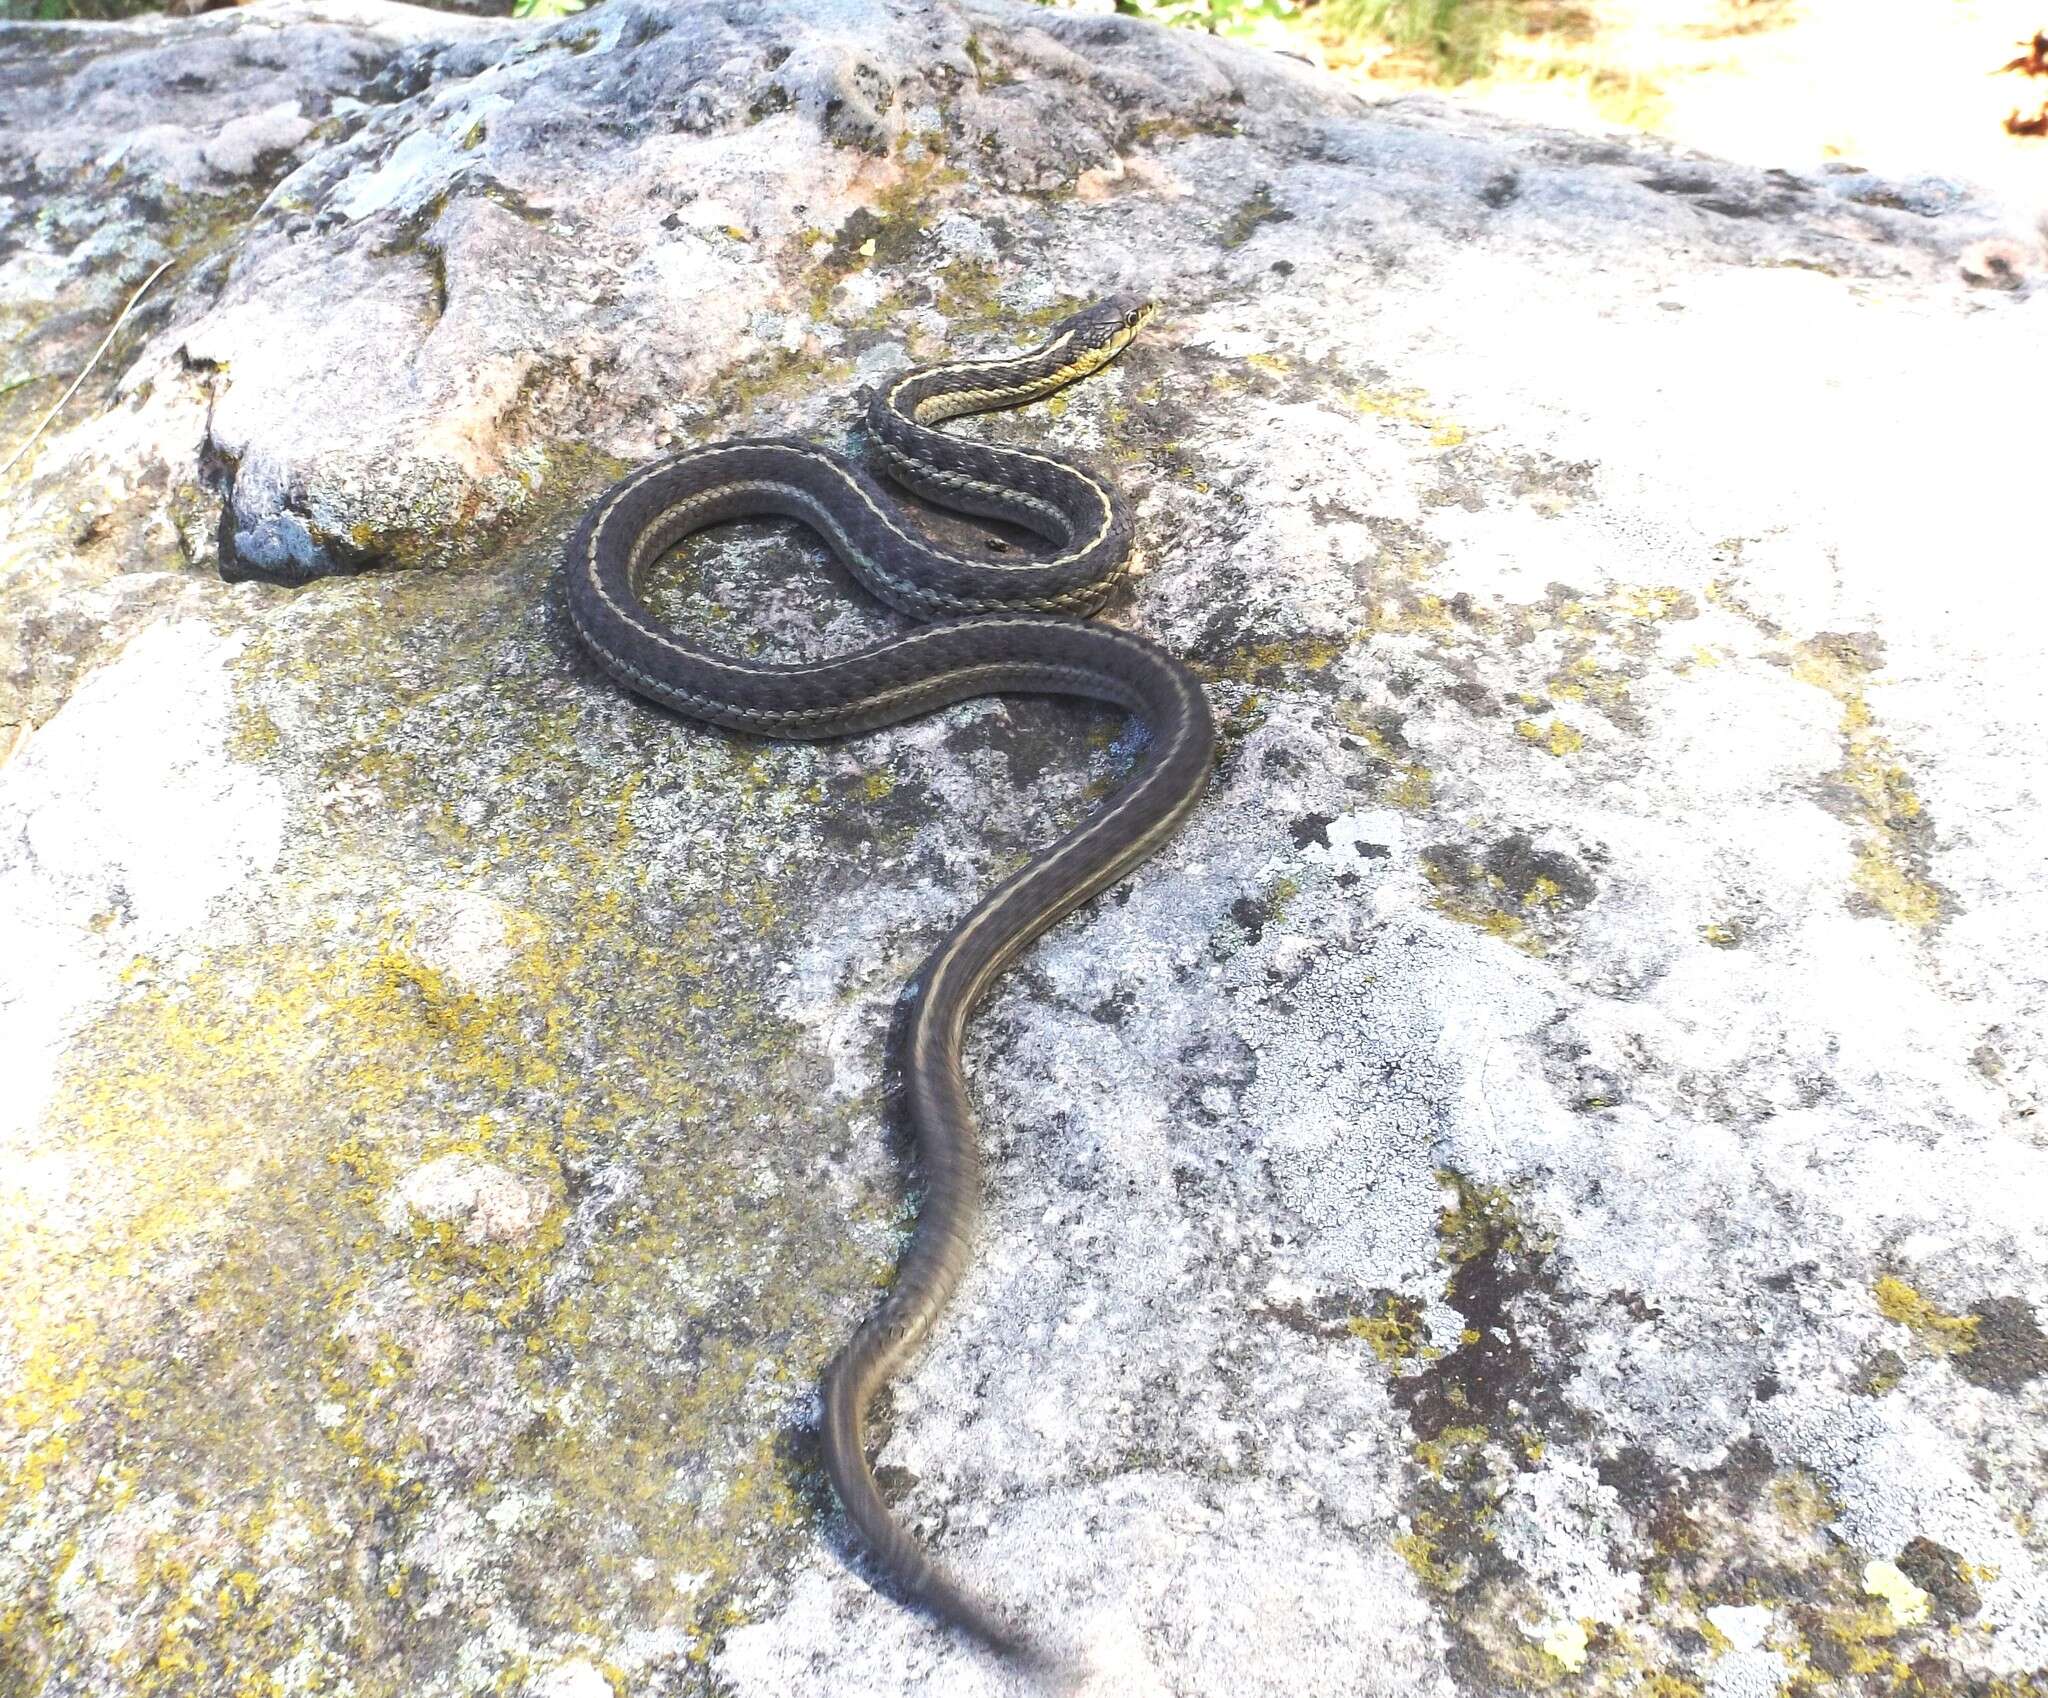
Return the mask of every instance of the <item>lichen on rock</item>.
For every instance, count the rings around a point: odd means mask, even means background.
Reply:
[[[21,442],[150,266],[176,262],[79,398],[0,486],[0,749],[0,1145],[0,1690],[27,1693],[997,1693],[1017,1681],[872,1588],[815,1461],[815,1377],[887,1283],[917,1201],[886,1062],[901,987],[959,912],[1129,770],[1131,733],[1100,709],[999,698],[834,746],[771,745],[703,730],[622,696],[581,653],[552,586],[562,540],[598,488],[664,448],[745,432],[857,444],[858,390],[915,361],[1013,348],[1087,297],[1139,286],[1164,310],[1117,366],[1046,407],[963,427],[1092,459],[1138,502],[1140,565],[1110,612],[1197,667],[1225,733],[1212,793],[1165,854],[1051,933],[991,997],[969,1044],[991,1186],[975,1269],[931,1350],[881,1413],[879,1473],[900,1514],[966,1580],[1079,1655],[1094,1693],[1406,1693],[2027,1695],[2048,1658],[2038,1430],[2048,1409],[2040,851],[2046,746],[2016,500],[2038,477],[2024,360],[2043,351],[2039,290],[1972,290],[1958,257],[2010,221],[1963,189],[1833,169],[1765,173],[1408,99],[1367,107],[1300,65],[1129,19],[977,0],[916,8],[623,0],[547,25],[462,19],[369,0],[265,0],[193,20],[0,29],[0,452]],[[762,524],[692,544],[655,587],[662,611],[752,656],[819,656],[894,628],[798,530]]]

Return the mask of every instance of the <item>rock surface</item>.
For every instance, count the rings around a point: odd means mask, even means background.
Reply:
[[[1057,703],[984,702],[849,744],[794,748],[713,735],[625,699],[582,659],[550,586],[561,537],[606,478],[666,445],[748,430],[845,439],[861,383],[941,349],[1004,350],[1081,299],[1142,285],[1167,311],[1116,369],[993,432],[1094,457],[1138,499],[1145,569],[1113,612],[1202,667],[1227,736],[1211,799],[1159,861],[1054,932],[990,1002],[970,1054],[992,1163],[987,1237],[954,1316],[889,1413],[884,1484],[961,1575],[1086,1657],[1094,1694],[1930,1693],[2027,1698],[2048,1666],[2048,1257],[2041,856],[2048,787],[2038,641],[2040,288],[1973,288],[1959,256],[2026,227],[1950,184],[1738,169],[1633,143],[1510,128],[1431,102],[1364,108],[1301,68],[1136,23],[991,4],[611,4],[553,27],[269,0],[188,21],[0,30],[0,453],[12,453],[159,260],[179,262],[4,490],[0,829],[0,1690],[13,1693],[976,1694],[1024,1688],[868,1587],[815,1465],[815,1375],[885,1281],[913,1208],[883,1062],[899,986],[971,896],[1117,779],[1132,751],[1115,717]],[[804,540],[765,525],[696,548],[672,605],[759,652],[818,654],[887,625]]]

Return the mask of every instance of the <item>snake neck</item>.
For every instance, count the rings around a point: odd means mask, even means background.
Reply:
[[[914,426],[928,426],[975,413],[1019,407],[1047,397],[1101,369],[1120,353],[1131,337],[1125,333],[1104,344],[1080,340],[1070,328],[1034,350],[991,360],[955,361],[913,369],[877,391],[871,411]]]
[[[1129,562],[1132,529],[1128,505],[1114,486],[1086,467],[1055,453],[959,436],[934,427],[966,414],[1023,406],[1078,382],[1114,359],[1135,333],[1135,326],[1064,327],[1041,346],[999,359],[945,362],[911,370],[870,392],[867,413],[868,455],[877,472],[936,506],[1004,521],[1036,535],[1059,554],[1038,563],[966,548],[956,555],[933,550],[943,569],[1015,584],[1021,571],[1044,570],[1061,602],[1033,601],[1043,611],[1086,613],[1098,606]],[[1019,605],[1014,589],[999,599]]]

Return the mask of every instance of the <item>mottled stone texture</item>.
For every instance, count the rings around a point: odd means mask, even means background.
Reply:
[[[0,486],[0,1291],[0,1693],[15,1695],[972,1695],[1024,1688],[869,1587],[816,1468],[814,1377],[885,1282],[915,1203],[883,1059],[902,982],[971,896],[1119,779],[1133,748],[1114,715],[1050,702],[985,702],[841,746],[785,747],[709,733],[627,700],[580,657],[550,584],[561,537],[604,480],[667,445],[753,430],[846,439],[861,384],[939,349],[1006,350],[1082,299],[1146,286],[1165,312],[1118,367],[1049,407],[971,427],[1092,457],[1137,499],[1144,564],[1112,612],[1201,667],[1227,735],[1211,798],[1159,861],[1057,930],[993,997],[971,1049],[991,1168],[987,1237],[950,1325],[887,1410],[881,1474],[905,1517],[972,1583],[1085,1658],[1108,1695],[2035,1695],[2048,1689],[2048,1309],[2039,429],[2048,291],[1973,289],[1958,256],[2027,228],[1949,184],[1731,166],[1409,102],[1368,109],[1300,67],[1127,21],[988,4],[619,0],[552,27],[468,20],[364,1],[0,34],[0,456],[13,450],[161,258],[177,261],[56,428]],[[797,534],[762,525],[698,547],[663,582],[675,614],[757,653],[819,654],[889,625]]]

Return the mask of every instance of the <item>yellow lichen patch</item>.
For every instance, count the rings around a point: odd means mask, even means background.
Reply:
[[[54,1133],[137,1176],[127,1237],[104,1271],[126,1267],[150,1282],[165,1256],[207,1263],[189,1307],[208,1340],[124,1386],[83,1326],[52,1346],[75,1364],[68,1382],[39,1391],[41,1412],[9,1407],[8,1425],[59,1430],[76,1408],[117,1409],[130,1453],[205,1457],[206,1503],[240,1499],[282,1466],[317,1501],[384,1517],[401,1539],[430,1512],[437,1447],[421,1431],[419,1326],[473,1325],[479,1363],[504,1347],[537,1407],[553,1401],[564,1373],[594,1376],[587,1408],[532,1428],[513,1471],[628,1530],[636,1561],[730,1575],[743,1525],[792,1523],[801,1513],[778,1464],[772,1423],[719,1443],[729,1470],[717,1510],[667,1503],[659,1488],[694,1421],[730,1425],[763,1372],[758,1344],[709,1337],[685,1384],[627,1392],[644,1373],[618,1330],[621,1304],[637,1309],[688,1252],[665,1230],[594,1249],[592,1278],[568,1301],[543,1309],[539,1299],[564,1247],[564,1160],[582,1159],[594,1141],[630,1148],[662,1101],[687,1109],[691,1087],[650,1070],[644,1081],[557,1098],[567,1021],[584,1003],[580,969],[618,983],[614,966],[591,958],[591,940],[555,932],[516,958],[503,993],[466,989],[412,955],[397,932],[291,969],[229,957],[193,975],[173,994],[141,993],[101,1037],[102,1068],[74,1084],[51,1118]],[[131,1690],[232,1690],[292,1644],[291,1616],[262,1608],[259,1556],[236,1543],[224,1579],[192,1574]],[[479,1241],[457,1221],[409,1219],[394,1238],[386,1204],[393,1182],[423,1162],[455,1153],[473,1155],[541,1190],[541,1211],[512,1242]],[[246,1423],[260,1415],[214,1389],[237,1378],[231,1341],[310,1327],[293,1350],[311,1379],[301,1407],[329,1412],[299,1440],[251,1443]],[[256,1105],[303,1102],[295,1155],[267,1159],[225,1098]],[[432,1609],[433,1587],[395,1558],[376,1576],[377,1610]],[[736,1187],[701,1172],[679,1188],[674,1214],[714,1245],[703,1217]],[[412,1288],[414,1321],[394,1332],[363,1299],[394,1276]],[[624,1558],[595,1564],[607,1580],[564,1587],[582,1609],[632,1585]],[[45,1489],[53,1450],[43,1445],[32,1469],[8,1483],[0,1509]],[[231,1190],[205,1175],[207,1162],[257,1164],[260,1175]],[[267,1275],[281,1243],[293,1243],[296,1275],[282,1290]],[[448,1101],[493,1105],[444,1134]],[[69,1299],[88,1312],[107,1303],[86,1287]],[[780,1360],[776,1379],[809,1371]]]
[[[52,1314],[46,1304],[10,1306],[9,1321],[17,1366],[13,1388],[0,1404],[0,1436],[12,1440],[19,1459],[0,1480],[0,1507],[13,1492],[32,1497],[43,1490],[53,1469],[62,1463],[102,1356],[96,1328],[89,1318]],[[43,1291],[42,1287],[10,1283],[8,1288],[17,1294]]]
[[[1540,958],[1548,954],[1549,944],[1545,939],[1513,914],[1439,896],[1431,905],[1449,918],[1474,928],[1531,956]]]
[[[1447,603],[1436,594],[1403,594],[1393,598],[1374,601],[1370,618],[1370,629],[1374,634],[1447,636],[1455,633],[1458,627]]]
[[[1462,426],[1439,413],[1429,404],[1425,391],[1418,388],[1395,389],[1359,388],[1349,395],[1348,402],[1356,411],[1422,429],[1427,432],[1432,446],[1443,448],[1457,447],[1466,440],[1466,432]]]
[[[1942,916],[1941,895],[1929,884],[1913,875],[1890,845],[1874,839],[1858,846],[1854,881],[1856,889],[1877,908],[1899,922],[1924,930]]]
[[[1434,779],[1429,769],[1402,749],[1355,703],[1341,701],[1335,710],[1340,724],[1363,743],[1367,750],[1390,769],[1381,781],[1380,799],[1389,805],[1415,811],[1427,810],[1434,802]]]
[[[1892,1562],[1879,1560],[1866,1563],[1863,1573],[1863,1585],[1866,1593],[1884,1600],[1897,1627],[1903,1629],[1923,1625],[1931,1616],[1931,1598],[1915,1584]]]
[[[1221,661],[1203,665],[1198,669],[1206,679],[1248,682],[1276,668],[1295,668],[1312,673],[1326,669],[1352,646],[1349,640],[1317,636],[1239,644]]]
[[[142,1694],[355,1690],[359,1698],[400,1698],[438,1680],[478,1622],[506,1623],[511,1639],[479,1637],[474,1687],[519,1689],[531,1646],[576,1644],[596,1667],[626,1625],[656,1623],[703,1656],[783,1540],[801,1539],[815,1483],[785,1451],[786,1419],[889,1265],[887,1240],[846,1231],[848,1208],[880,1229],[901,1207],[886,1183],[783,1184],[878,1113],[870,1099],[792,1098],[784,1081],[808,1041],[767,1009],[749,964],[787,949],[779,889],[758,856],[798,836],[729,829],[823,799],[806,757],[703,738],[500,660],[507,641],[537,640],[550,561],[526,572],[336,586],[273,619],[247,653],[246,709],[293,727],[296,850],[241,930],[130,968],[112,1006],[81,1034],[38,1136],[38,1167],[0,1174],[0,1283],[6,1284],[0,1530],[27,1590],[5,1601],[8,1675],[73,1667],[80,1688]],[[678,796],[721,836],[715,870],[644,849],[634,822]]]
[[[1576,1672],[1585,1665],[1588,1657],[1589,1638],[1585,1626],[1576,1620],[1560,1620],[1548,1624],[1538,1640],[1539,1648],[1569,1672]]]
[[[229,751],[237,760],[255,763],[275,753],[282,745],[282,734],[274,719],[264,710],[257,708],[242,713],[230,736]]]
[[[1262,352],[1246,355],[1245,363],[1259,370],[1278,375],[1284,375],[1292,369],[1290,362],[1282,356]]]
[[[1447,1473],[1469,1466],[1491,1438],[1485,1427],[1467,1424],[1448,1426],[1433,1439],[1418,1441],[1412,1448],[1413,1456],[1435,1480],[1444,1480]]]
[[[1864,685],[1871,665],[1855,644],[1841,638],[1821,637],[1799,646],[1793,657],[1793,676],[1833,697],[1839,705],[1843,761],[1832,777],[1847,797],[1860,832],[1852,881],[1857,895],[1874,910],[1901,924],[1923,930],[1943,917],[1943,897],[1924,872],[1925,844],[1929,830],[1921,802],[1892,743],[1877,729]]]
[[[725,375],[718,384],[723,405],[717,418],[723,423],[749,418],[764,411],[772,415],[793,400],[818,389],[843,387],[854,375],[849,361],[819,359],[803,347],[793,351],[777,346],[766,354],[756,356]]]
[[[1584,735],[1560,719],[1553,717],[1546,727],[1528,719],[1518,721],[1515,728],[1518,736],[1554,756],[1561,757],[1579,752],[1584,746]]]
[[[1545,1254],[1556,1247],[1553,1239],[1531,1232],[1521,1219],[1511,1193],[1504,1188],[1480,1184],[1449,1168],[1437,1171],[1438,1181],[1453,1193],[1438,1217],[1439,1257],[1449,1264],[1463,1264],[1483,1255]]]
[[[1631,619],[1655,622],[1680,616],[1690,605],[1690,596],[1681,589],[1662,586],[1621,586],[1607,597],[1607,604],[1623,616]]]
[[[1880,1312],[1885,1318],[1905,1327],[1926,1348],[1936,1355],[1961,1355],[1974,1348],[1980,1319],[1974,1315],[1956,1316],[1942,1310],[1907,1283],[1891,1275],[1883,1275],[1874,1283],[1873,1294]]]
[[[1262,697],[1258,691],[1246,691],[1237,702],[1230,706],[1219,718],[1218,733],[1219,741],[1226,748],[1241,741],[1265,721],[1267,716]]]
[[[1802,1470],[1790,1469],[1773,1476],[1770,1489],[1772,1506],[1778,1517],[1792,1530],[1803,1535],[1818,1535],[1840,1512],[1823,1483]]]
[[[1474,928],[1529,955],[1540,958],[1549,952],[1550,940],[1510,907],[1499,906],[1489,897],[1512,902],[1500,880],[1489,876],[1484,885],[1467,886],[1442,864],[1425,858],[1422,869],[1432,888],[1429,906],[1449,919]],[[1537,880],[1530,893],[1534,897],[1537,886],[1548,884],[1553,894],[1557,887],[1546,880]],[[1540,920],[1545,908],[1537,902],[1534,913]]]
[[[1610,711],[1626,703],[1630,695],[1631,679],[1617,668],[1604,665],[1591,654],[1579,654],[1546,681],[1548,693],[1556,699],[1577,702],[1589,702]]]
[[[1396,1535],[1392,1542],[1394,1549],[1426,1588],[1437,1593],[1447,1595],[1460,1589],[1470,1574],[1470,1565],[1462,1558],[1444,1556],[1435,1535],[1441,1533],[1441,1528],[1426,1528],[1423,1523],[1427,1518],[1419,1518],[1414,1529]]]
[[[1421,1353],[1426,1342],[1426,1329],[1416,1308],[1389,1294],[1372,1315],[1351,1317],[1345,1324],[1352,1337],[1365,1340],[1381,1363],[1392,1366],[1415,1358]]]
[[[1886,1688],[1898,1690],[1910,1676],[1911,1667],[1891,1643],[1902,1630],[1888,1604],[1870,1608],[1830,1608],[1822,1615],[1820,1634],[1832,1643],[1823,1663],[1845,1668],[1852,1677],[1875,1677]]]
[[[1388,805],[1413,811],[1426,810],[1434,801],[1434,781],[1429,769],[1417,762],[1405,761],[1397,767],[1391,781],[1381,794]]]
[[[1482,1618],[1473,1624],[1492,1675],[1488,1689],[1513,1692],[1542,1691],[1556,1688],[1571,1678],[1571,1670],[1532,1639],[1522,1620],[1512,1616],[1504,1621],[1493,1621]]]
[[[1542,937],[1514,915],[1461,900],[1440,893],[1430,902],[1433,908],[1458,923],[1468,925],[1531,956],[1540,958],[1548,953],[1549,945]]]
[[[1276,922],[1284,919],[1288,906],[1300,892],[1300,884],[1292,878],[1283,876],[1275,881],[1265,894],[1265,903],[1270,919]]]

